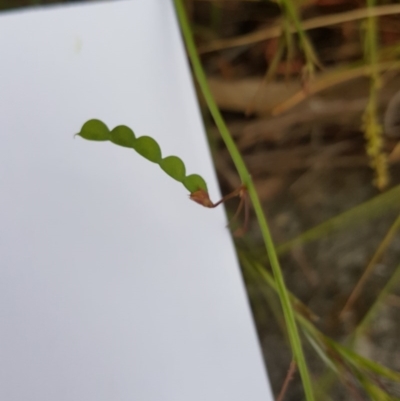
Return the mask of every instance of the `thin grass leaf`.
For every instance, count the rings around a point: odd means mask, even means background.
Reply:
[[[373,305],[369,309],[362,320],[358,325],[355,331],[355,337],[359,336],[366,330],[368,325],[376,314],[379,309],[383,304],[385,299],[400,281],[400,265],[398,265],[395,271],[385,286],[380,292]]]
[[[390,190],[377,196],[372,199],[361,204],[328,220],[313,228],[308,230],[296,237],[276,247],[279,254],[285,254],[294,246],[298,244],[305,244],[320,239],[320,238],[336,231],[351,227],[355,227],[357,223],[366,220],[371,220],[374,218],[379,217],[384,213],[394,210],[400,210],[400,184]]]
[[[314,396],[310,377],[297,325],[295,319],[294,311],[291,304],[289,293],[287,289],[272,238],[262,207],[252,180],[241,155],[231,135],[211,93],[204,71],[197,53],[193,37],[182,0],[174,0],[176,10],[183,36],[193,68],[194,73],[206,103],[234,163],[243,184],[247,189],[261,230],[264,242],[277,285],[279,297],[281,302],[286,324],[288,328],[288,332],[293,353],[299,370],[307,400],[314,401]]]
[[[330,339],[326,338],[326,340],[329,344],[333,348],[346,360],[357,368],[366,370],[391,380],[398,382],[400,381],[400,373],[394,371],[381,365],[380,364],[369,359],[365,358],[353,351],[348,348],[337,343]]]

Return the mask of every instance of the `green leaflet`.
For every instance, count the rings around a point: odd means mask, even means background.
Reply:
[[[183,183],[185,179],[186,173],[186,169],[184,164],[182,160],[179,158],[175,156],[169,156],[163,159],[162,159],[159,165],[167,174],[178,181]]]
[[[77,135],[89,140],[101,141],[105,141],[110,140],[110,133],[108,127],[104,123],[99,120],[88,120],[82,127],[81,132]]]
[[[129,127],[122,125],[115,127],[111,132],[101,120],[93,119],[88,121],[82,126],[81,130],[77,135],[88,140],[101,141],[105,141],[109,140],[115,144],[121,146],[131,148],[150,161],[157,164],[171,177],[180,182],[192,193],[201,190],[208,192],[206,183],[202,177],[196,174],[186,176],[186,169],[182,160],[176,156],[170,156],[162,158],[161,150],[157,142],[152,138],[148,136],[144,136],[136,138],[134,133]]]
[[[203,191],[208,192],[207,190],[207,186],[203,178],[200,176],[196,174],[192,174],[192,175],[185,177],[183,184],[189,191],[191,193],[198,191],[200,189],[205,190]]]
[[[137,139],[134,145],[134,149],[140,154],[147,159],[155,163],[160,164],[162,157],[161,150],[157,142],[153,138],[146,136],[142,136]]]
[[[128,127],[122,125],[114,128],[111,132],[111,136],[110,140],[115,144],[125,147],[133,147],[136,139],[134,134],[132,130]]]

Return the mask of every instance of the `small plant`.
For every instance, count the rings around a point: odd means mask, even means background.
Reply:
[[[163,159],[160,147],[154,139],[148,136],[136,137],[132,129],[124,125],[119,125],[110,131],[106,124],[97,119],[91,119],[84,123],[80,132],[76,135],[88,140],[97,141],[110,141],[117,145],[133,149],[142,156],[148,160],[159,165],[164,172],[177,181],[183,184],[190,193],[190,199],[203,206],[209,208],[214,208],[226,201],[236,196],[240,196],[240,203],[237,211],[232,220],[236,218],[245,205],[245,223],[244,227],[235,231],[235,235],[241,235],[247,230],[248,212],[248,200],[246,188],[243,184],[237,189],[224,197],[220,201],[213,203],[209,196],[206,182],[200,175],[196,174],[186,175],[186,168],[184,163],[178,156],[168,156]]]

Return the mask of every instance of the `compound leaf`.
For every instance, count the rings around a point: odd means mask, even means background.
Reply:
[[[103,122],[97,119],[93,119],[84,123],[80,131],[77,135],[88,140],[101,141],[105,141],[109,140],[115,144],[125,147],[133,148],[141,155],[150,161],[160,165],[161,169],[171,177],[180,182],[188,189],[191,194],[195,193],[201,190],[207,193],[207,187],[206,183],[202,177],[196,174],[186,176],[186,170],[185,165],[179,157],[175,156],[169,156],[163,159],[160,147],[154,139],[148,136],[144,136],[136,138],[134,133],[129,127],[122,125],[115,127],[111,132]]]

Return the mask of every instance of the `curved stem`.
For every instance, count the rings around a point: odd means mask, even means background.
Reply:
[[[301,341],[289,295],[280,266],[272,238],[266,219],[253,182],[241,155],[232,138],[212,95],[196,49],[194,41],[187,17],[184,8],[182,0],[174,0],[177,14],[184,39],[191,62],[193,71],[209,109],[212,116],[224,142],[231,156],[242,182],[246,186],[256,214],[261,230],[265,245],[276,282],[291,345],[295,360],[298,366],[303,384],[307,401],[313,401],[314,397],[312,389],[311,381],[302,347]]]

